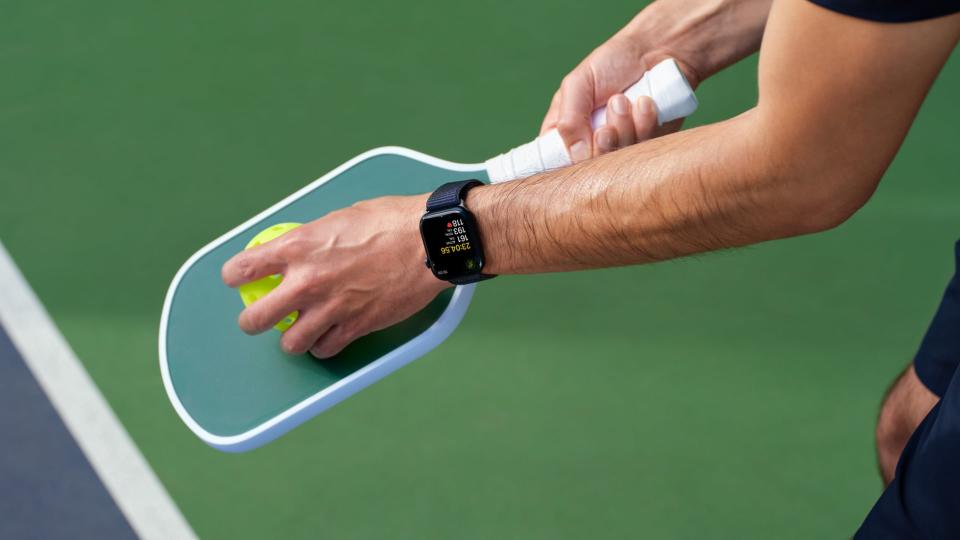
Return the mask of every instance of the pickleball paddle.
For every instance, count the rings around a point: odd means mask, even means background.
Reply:
[[[235,321],[244,304],[237,292],[223,285],[220,275],[222,265],[262,233],[279,224],[306,223],[358,201],[386,195],[411,195],[429,192],[445,182],[471,178],[500,183],[572,164],[559,134],[554,130],[506,153],[479,164],[454,163],[401,147],[380,147],[357,156],[201,248],[182,265],[168,289],[162,311],[159,338],[160,367],[166,392],[178,415],[195,434],[212,447],[229,452],[246,451],[265,444],[436,347],[451,334],[463,317],[476,285],[458,286],[441,294],[420,312],[400,323],[357,340],[333,359],[318,360],[308,355],[290,356],[280,351],[278,331],[249,336],[241,331]],[[694,94],[673,60],[665,60],[646,73],[642,79],[624,92],[634,102],[640,95],[650,96],[656,104],[660,124],[691,114],[698,107]],[[592,115],[594,129],[606,123],[603,107]]]

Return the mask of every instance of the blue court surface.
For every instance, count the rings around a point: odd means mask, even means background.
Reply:
[[[0,243],[0,282],[4,283],[0,312],[0,434],[0,539],[192,539],[196,537],[178,509],[17,268],[4,246]]]
[[[0,538],[74,539],[79,538],[108,538],[117,539],[136,538],[135,533],[29,369],[5,332],[0,329],[0,430],[8,442],[0,454],[0,526]]]

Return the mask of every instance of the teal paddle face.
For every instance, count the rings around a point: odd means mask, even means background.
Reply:
[[[388,195],[428,193],[444,182],[469,178],[487,179],[481,165],[459,165],[400,148],[385,148],[363,154],[200,250],[183,266],[168,291],[161,322],[160,359],[166,390],[179,415],[196,434],[213,446],[227,451],[242,451],[264,444],[438,345],[455,328],[468,304],[473,287],[460,287],[444,292],[422,311],[403,322],[358,340],[333,359],[318,360],[308,355],[290,356],[279,350],[280,332],[270,331],[253,337],[242,333],[235,320],[244,306],[236,290],[224,286],[219,275],[222,265],[248,243],[254,235],[270,225],[287,222],[306,223],[358,201]]]

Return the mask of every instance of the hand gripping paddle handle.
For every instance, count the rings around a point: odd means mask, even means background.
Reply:
[[[698,105],[694,92],[673,59],[666,59],[647,71],[640,80],[625,91],[625,96],[633,103],[641,96],[651,97],[656,105],[659,125],[692,114]],[[532,141],[486,161],[486,168],[491,182],[496,183],[522,178],[545,171],[568,166],[572,164],[565,145],[557,130],[553,129]],[[606,124],[606,106],[594,111],[591,118],[591,124],[594,130]]]

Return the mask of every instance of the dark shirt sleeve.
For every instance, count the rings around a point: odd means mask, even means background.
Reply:
[[[859,18],[882,22],[908,22],[934,18],[960,12],[960,0],[809,0],[813,3],[837,12]]]

